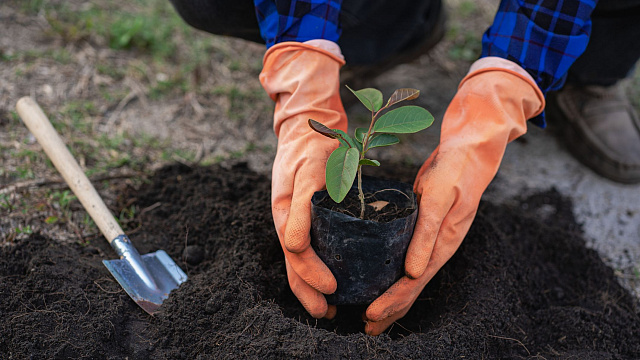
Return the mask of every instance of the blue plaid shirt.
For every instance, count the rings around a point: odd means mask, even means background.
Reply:
[[[508,59],[518,64],[532,75],[543,93],[561,88],[565,81],[568,70],[578,57],[585,51],[591,31],[591,23],[590,16],[596,5],[597,0],[584,0],[578,1],[564,0],[502,0],[492,25],[485,33],[482,39],[482,57],[495,56]],[[545,127],[544,114],[531,120],[538,125]]]
[[[502,0],[494,21],[482,38],[482,57],[495,56],[508,59],[518,64],[531,74],[544,94],[551,90],[559,89],[564,83],[568,69],[586,48],[591,30],[590,16],[598,0]],[[315,39],[325,39],[337,42],[341,32],[339,19],[342,0],[254,0],[256,12],[262,35],[269,47],[282,41],[305,41]],[[544,116],[540,115],[532,121],[538,125],[545,127]]]
[[[317,39],[324,39],[337,42],[341,32],[339,21],[340,11],[342,0],[254,0],[255,9],[262,36],[266,43],[268,48],[279,42],[292,41],[302,42]]]

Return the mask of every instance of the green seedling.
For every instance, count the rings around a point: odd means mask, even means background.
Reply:
[[[6,194],[0,194],[0,208],[10,211],[14,210],[13,209],[13,206],[8,195]]]
[[[414,133],[422,130],[430,126],[434,120],[433,116],[424,108],[417,106],[402,106],[390,111],[386,111],[392,106],[406,100],[416,99],[419,95],[419,90],[407,88],[397,89],[384,105],[382,93],[378,89],[368,88],[355,91],[347,87],[371,113],[371,121],[368,129],[356,127],[353,138],[340,129],[331,129],[317,121],[309,118],[309,126],[318,133],[339,141],[340,145],[328,158],[326,166],[326,187],[331,198],[337,203],[342,202],[351,188],[357,175],[358,181],[358,189],[361,206],[360,219],[364,218],[365,206],[364,194],[362,190],[362,166],[380,166],[379,161],[365,157],[367,152],[373,148],[392,145],[399,143],[399,139],[395,134]]]
[[[23,227],[21,226],[16,227],[15,230],[16,234],[18,235],[22,234],[29,235],[33,233],[33,231],[30,225],[28,225]]]
[[[76,197],[69,190],[61,191],[55,191],[49,194],[48,196],[50,203],[56,211],[56,214],[50,216],[45,219],[45,223],[50,224],[54,224],[60,222],[64,222],[68,221],[71,217],[71,213],[70,206],[72,201],[76,200]]]
[[[51,198],[53,202],[57,202],[62,210],[64,211],[68,211],[70,206],[71,202],[76,199],[76,196],[72,194],[69,190],[65,190],[61,192],[57,191],[51,193]]]

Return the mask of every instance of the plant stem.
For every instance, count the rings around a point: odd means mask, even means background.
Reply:
[[[372,119],[368,130],[366,134],[363,138],[362,147],[363,150],[360,154],[359,160],[365,159],[363,158],[367,150],[368,143],[372,132],[374,123],[377,116],[381,109],[377,112],[372,112]],[[362,188],[362,165],[359,165],[357,171],[358,181],[358,185],[359,197],[361,205],[360,219],[364,219],[365,208],[364,195]]]
[[[358,180],[358,185],[359,197],[361,205],[360,219],[364,219],[365,208],[364,195],[363,191],[362,190],[362,166],[360,165],[359,164],[357,172]]]

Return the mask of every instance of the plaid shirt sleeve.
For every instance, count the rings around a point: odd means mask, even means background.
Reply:
[[[339,24],[339,17],[342,0],[254,0],[255,9],[262,36],[266,43],[268,48],[280,42],[291,41],[302,42],[317,39],[324,39],[337,42],[341,32]]]
[[[482,57],[495,56],[507,59],[518,64],[532,75],[543,93],[561,88],[565,81],[567,72],[576,59],[585,51],[591,31],[591,14],[596,5],[597,0],[502,0],[493,23],[485,33],[482,39]],[[544,113],[531,121],[539,125],[545,127]]]

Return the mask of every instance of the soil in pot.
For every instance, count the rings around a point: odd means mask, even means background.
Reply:
[[[101,359],[280,359],[285,358],[316,359],[424,359],[482,358],[565,359],[640,359],[640,321],[634,298],[617,283],[614,274],[585,243],[571,213],[571,204],[554,190],[521,199],[514,207],[481,203],[477,217],[459,251],[430,282],[407,315],[380,337],[364,336],[359,308],[339,306],[336,320],[311,319],[289,290],[282,255],[270,214],[270,181],[241,165],[233,168],[173,166],[159,170],[142,189],[122,189],[122,207],[131,200],[140,209],[153,209],[137,215],[140,226],[129,235],[142,253],[164,248],[190,276],[189,281],[172,293],[157,316],[151,317],[138,308],[118,286],[100,261],[114,256],[107,243],[98,236],[87,245],[64,245],[36,234],[27,239],[0,245],[0,359],[96,358]],[[392,166],[393,178],[406,173],[408,182],[417,170]]]
[[[365,212],[362,220],[368,220],[383,223],[387,223],[400,218],[404,218],[412,214],[416,208],[412,200],[415,195],[411,192],[407,194],[396,189],[389,188],[371,192],[364,193],[365,197]],[[316,205],[321,207],[347,215],[358,219],[361,211],[361,203],[358,197],[358,189],[354,187],[347,195],[341,203],[337,203],[331,199],[325,191]],[[392,192],[397,194],[401,201],[389,201],[388,197],[383,195],[388,192]],[[411,205],[406,205],[408,200]]]

